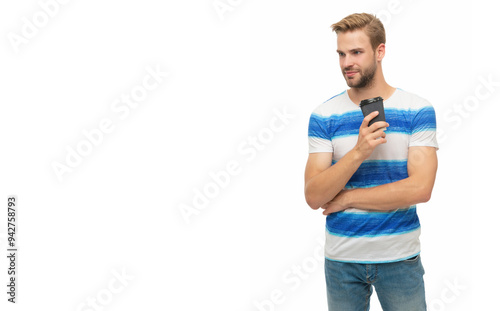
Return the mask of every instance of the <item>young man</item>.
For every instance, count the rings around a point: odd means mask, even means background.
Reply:
[[[325,272],[329,310],[351,311],[368,310],[373,285],[384,310],[426,310],[423,275],[424,271],[420,259],[420,227],[415,204],[429,201],[437,170],[437,149],[435,112],[431,104],[424,99],[398,88],[392,87],[385,81],[381,64],[385,54],[385,30],[379,19],[372,15],[363,13],[349,15],[331,27],[337,33],[337,43],[340,67],[349,89],[331,98],[317,107],[311,115],[309,125],[309,156],[305,171],[305,195],[308,205],[314,209],[322,208],[326,216]],[[384,109],[387,122],[379,121],[368,127],[368,123],[379,113],[375,112],[364,118],[359,107],[360,100],[378,97],[384,98]]]

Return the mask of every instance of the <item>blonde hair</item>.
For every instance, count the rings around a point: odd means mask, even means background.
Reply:
[[[354,13],[344,18],[340,21],[336,23],[331,25],[332,31],[336,32],[336,34],[360,29],[364,31],[370,39],[370,42],[374,52],[378,46],[386,41],[385,35],[385,31],[384,27],[382,23],[375,15],[364,13]]]

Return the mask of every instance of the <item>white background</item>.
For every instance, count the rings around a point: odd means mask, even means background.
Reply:
[[[260,310],[325,310],[326,298],[321,252],[325,217],[307,207],[303,195],[303,172],[308,154],[307,127],[310,114],[315,107],[346,88],[337,63],[336,37],[329,25],[354,12],[376,13],[386,25],[387,53],[382,65],[388,83],[427,98],[435,107],[440,131],[439,170],[431,202],[419,206],[422,252],[429,310],[492,310],[497,305],[498,191],[498,126],[500,82],[498,47],[499,16],[492,1],[476,0],[464,5],[454,1],[409,0],[340,2],[323,0],[305,1],[221,0],[219,13],[212,0],[198,1],[70,1],[50,7],[52,17],[42,10],[44,1],[2,1],[0,5],[0,91],[1,185],[0,251],[1,310]],[[7,303],[6,205],[8,195],[18,196],[18,304]],[[111,104],[141,85],[149,67],[170,73],[122,120]],[[83,132],[95,130],[105,118],[115,126],[59,180],[52,163],[66,164],[69,151],[87,143]],[[216,187],[210,174],[225,171],[227,165],[237,165],[229,179]],[[205,207],[189,217],[180,212],[196,200]],[[18,39],[35,17],[39,26],[20,44]],[[285,123],[277,118],[276,110],[292,116]],[[250,147],[251,137],[260,137],[259,148]],[[204,201],[195,193],[207,190],[210,197]],[[381,310],[374,296],[371,310]],[[493,80],[488,89],[481,81]]]

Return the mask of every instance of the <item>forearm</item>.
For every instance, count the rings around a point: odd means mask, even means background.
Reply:
[[[307,203],[314,209],[318,208],[335,197],[345,186],[349,180],[359,167],[363,161],[362,156],[354,150],[351,150],[336,163],[324,171],[307,181],[305,188],[305,194]]]
[[[410,177],[399,181],[370,188],[361,188],[344,191],[342,195],[343,204],[346,206],[360,209],[385,211],[408,207],[420,203],[427,202],[430,198],[432,190],[432,184],[430,187]]]

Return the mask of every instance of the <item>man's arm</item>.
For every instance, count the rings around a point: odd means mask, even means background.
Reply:
[[[339,161],[335,164],[331,166],[332,160],[332,153],[311,153],[308,158],[305,173],[305,195],[306,201],[311,208],[316,209],[332,199],[341,191],[363,161],[356,153],[352,152],[348,153]]]
[[[365,117],[360,127],[357,145],[336,163],[332,166],[332,152],[314,153],[310,154],[306,165],[305,174],[305,195],[306,201],[311,208],[317,209],[333,199],[344,187],[362,163],[372,152],[376,146],[387,142],[384,129],[390,125],[384,121],[376,122],[368,128],[368,123],[379,114],[377,111]]]
[[[386,211],[410,206],[416,204],[426,202],[430,199],[437,171],[437,160],[436,149],[433,147],[410,147],[408,155],[408,178],[395,182],[370,188],[364,188],[342,191],[331,201],[323,205],[325,215],[352,207],[360,209]]]

